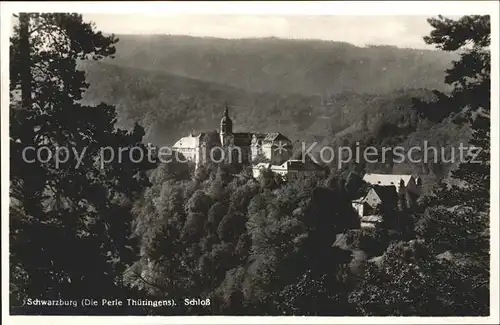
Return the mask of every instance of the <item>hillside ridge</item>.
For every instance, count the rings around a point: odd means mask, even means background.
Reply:
[[[130,67],[139,67],[163,71],[192,78],[229,85],[248,91],[257,92],[317,94],[327,96],[347,91],[376,94],[389,92],[397,88],[425,88],[445,90],[449,88],[443,82],[445,72],[455,55],[434,50],[397,48],[392,46],[372,46],[360,47],[349,43],[332,41],[268,38],[236,39],[208,38],[188,36],[148,35],[116,35],[121,40],[116,44],[117,52],[113,64]]]

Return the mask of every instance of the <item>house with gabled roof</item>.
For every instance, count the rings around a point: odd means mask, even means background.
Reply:
[[[401,201],[405,208],[410,208],[415,206],[417,200],[422,194],[422,177],[409,174],[384,174],[368,173],[363,176],[363,181],[371,185],[392,186],[396,186],[398,193],[405,199]]]
[[[396,208],[398,203],[398,193],[395,185],[391,185],[387,186],[383,185],[372,185],[369,191],[361,197],[351,202],[353,208],[359,215],[361,223],[361,227],[366,228],[377,228],[384,222],[383,217],[384,211],[388,211]]]

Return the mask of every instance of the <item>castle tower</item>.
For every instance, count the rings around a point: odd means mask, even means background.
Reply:
[[[228,113],[228,107],[226,102],[223,118],[222,116],[222,118],[220,124],[220,132],[221,144],[225,143],[224,139],[226,135],[231,134],[232,134],[232,121],[229,116]]]

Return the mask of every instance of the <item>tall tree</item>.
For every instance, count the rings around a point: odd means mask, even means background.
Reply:
[[[349,296],[350,301],[357,306],[358,311],[365,315],[417,315],[421,316],[474,315],[487,315],[489,310],[489,240],[488,236],[489,210],[489,176],[490,172],[489,151],[490,71],[490,16],[466,16],[454,21],[440,16],[428,20],[434,29],[424,41],[446,51],[459,51],[460,59],[447,71],[446,82],[453,87],[451,94],[439,94],[436,103],[416,107],[427,119],[442,119],[452,114],[469,119],[473,130],[471,144],[483,150],[477,158],[480,163],[473,161],[462,162],[451,175],[459,185],[449,186],[444,183],[435,190],[436,194],[428,203],[435,206],[427,208],[424,215],[420,216],[413,229],[418,239],[391,244],[381,257],[366,266],[364,278],[359,282]]]
[[[22,13],[14,17],[18,19],[10,45],[10,99],[11,109],[10,132],[11,164],[10,194],[11,198],[10,228],[11,306],[13,313],[69,313],[61,308],[42,309],[38,307],[17,309],[26,297],[39,298],[68,299],[82,297],[105,297],[122,294],[119,276],[133,253],[129,247],[130,205],[146,183],[143,171],[151,167],[145,159],[135,164],[137,156],[131,156],[127,150],[137,147],[146,152],[141,140],[144,133],[138,124],[130,131],[115,129],[116,116],[114,107],[104,104],[92,107],[81,104],[82,95],[89,85],[85,81],[85,74],[77,68],[79,60],[92,59],[96,60],[114,55],[114,44],[119,40],[112,36],[104,36],[90,23],[83,22],[81,15],[61,13]],[[121,147],[122,156],[110,157],[111,150],[116,154]],[[70,312],[81,313],[82,308],[75,308]],[[103,159],[105,150],[108,155]]]
[[[464,254],[460,261],[472,261],[479,266],[472,271],[476,285],[466,290],[460,289],[468,294],[474,295],[474,313],[486,313],[489,302],[489,233],[490,187],[490,106],[491,86],[490,73],[491,67],[490,44],[490,16],[476,16],[465,16],[456,20],[440,17],[429,19],[429,23],[435,28],[425,40],[428,44],[436,44],[438,48],[447,51],[457,51],[460,57],[447,72],[445,81],[453,87],[451,95],[441,98],[459,118],[454,121],[469,120],[472,130],[472,136],[468,143],[473,149],[450,175],[454,185],[450,186],[442,183],[435,191],[436,197],[434,203],[439,206],[449,207],[447,212],[452,212],[452,216],[429,209],[428,214],[434,225],[444,224],[449,234],[442,233],[438,236],[443,243],[433,243],[434,234],[422,235],[434,247],[447,246],[453,253]],[[458,241],[466,248],[450,244]],[[459,229],[466,229],[465,233]]]
[[[473,132],[469,144],[471,148],[468,154],[451,176],[461,182],[462,186],[455,186],[450,190],[439,191],[441,202],[453,205],[465,202],[479,211],[488,212],[490,204],[490,91],[491,84],[490,77],[491,64],[490,49],[490,16],[465,16],[457,20],[450,19],[441,16],[427,20],[434,29],[424,40],[429,44],[434,44],[439,48],[446,51],[459,51],[461,60],[454,61],[452,68],[448,69],[445,81],[453,87],[451,95],[447,96],[441,96],[447,107],[452,107],[454,112],[458,112],[469,119]]]

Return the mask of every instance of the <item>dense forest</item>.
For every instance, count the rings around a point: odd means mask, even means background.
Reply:
[[[159,315],[239,315],[473,316],[489,314],[490,90],[490,16],[465,16],[457,20],[438,17],[427,20],[434,30],[423,39],[442,51],[399,50],[388,47],[358,48],[347,44],[271,40],[235,41],[167,37],[165,42],[152,42],[159,37],[134,38],[103,35],[77,14],[19,14],[10,49],[11,101],[10,132],[10,301],[12,314]],[[267,131],[277,128],[295,139],[320,139],[323,143],[349,145],[359,141],[366,145],[420,145],[426,139],[448,147],[464,141],[482,149],[479,163],[466,162],[445,166],[439,162],[430,166],[364,166],[375,169],[420,168],[432,173],[435,185],[409,206],[401,197],[395,206],[380,206],[385,226],[376,230],[360,229],[360,221],[350,203],[367,189],[355,165],[338,170],[331,165],[327,176],[285,180],[265,171],[256,180],[245,166],[206,164],[192,173],[191,165],[178,163],[154,164],[129,160],[111,163],[102,168],[97,164],[100,148],[132,148],[152,139],[162,146],[190,127],[215,128],[221,112],[221,101],[233,101],[236,127]],[[26,298],[79,300],[83,297],[174,299],[175,307],[63,307],[25,306]],[[86,155],[77,169],[74,156],[60,166],[51,161],[28,163],[23,157],[23,148],[44,146],[86,148]],[[318,59],[311,60],[315,65],[303,70],[289,67],[307,58],[307,47],[325,58],[337,49],[353,60],[370,60],[368,69],[348,69],[349,65],[332,66]],[[382,60],[392,61],[398,54],[409,62],[389,78],[374,72]],[[184,306],[184,298],[210,299],[210,306]],[[294,84],[278,83],[285,70],[295,71]],[[263,78],[252,61],[269,67]],[[303,71],[317,71],[323,76],[301,77]],[[170,46],[173,40],[183,45],[183,53]],[[284,61],[279,58],[279,51],[291,52]],[[318,116],[325,116],[326,124],[320,129]],[[145,61],[144,50],[157,56]],[[235,65],[250,70],[230,72]],[[328,90],[333,81],[342,86]],[[212,80],[195,80],[202,75]]]

